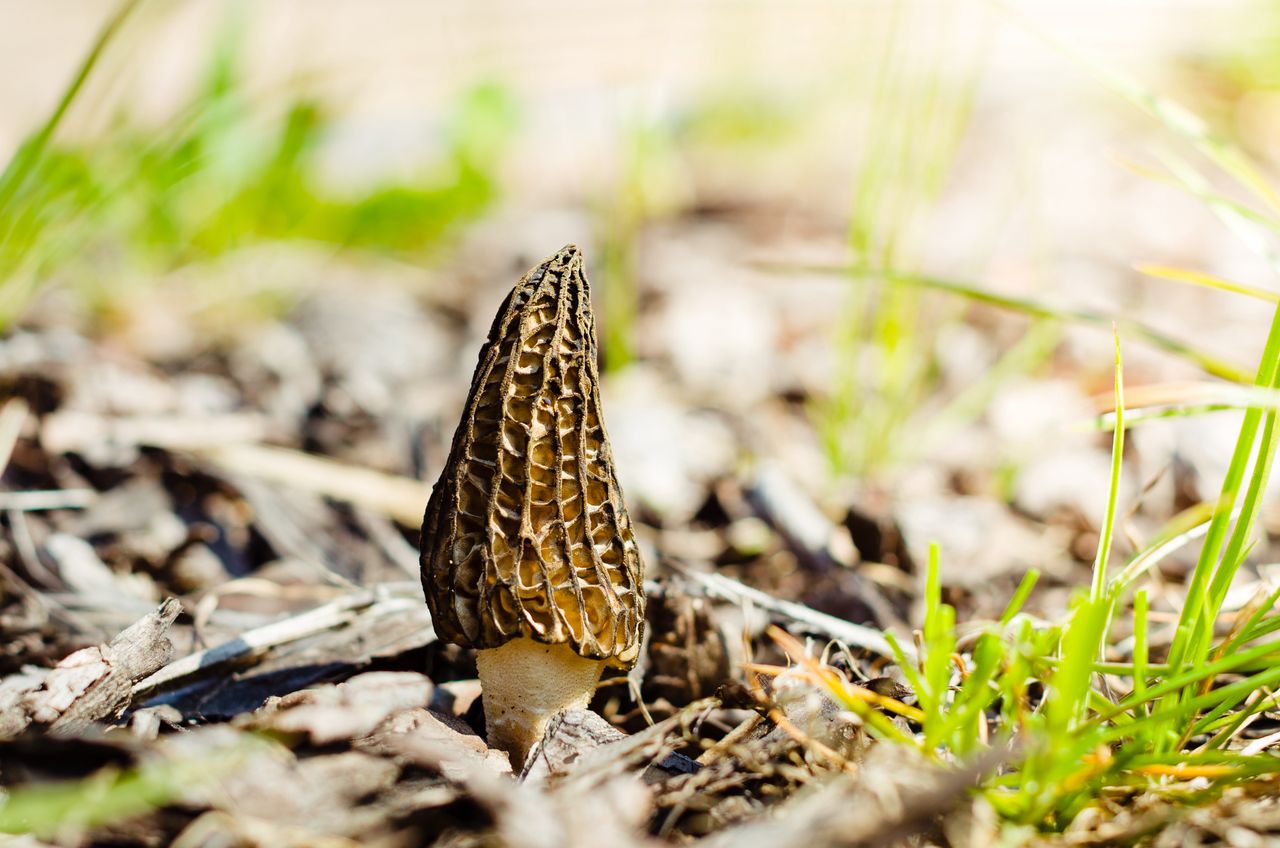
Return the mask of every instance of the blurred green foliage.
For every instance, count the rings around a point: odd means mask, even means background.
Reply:
[[[696,176],[700,160],[709,159],[721,162],[738,154],[785,156],[791,151],[784,144],[796,133],[806,116],[801,106],[741,80],[734,85],[715,88],[694,99],[685,108],[637,117],[625,124],[617,139],[619,165],[615,181],[602,194],[595,205],[597,240],[601,247],[601,289],[603,360],[606,370],[619,370],[635,359],[635,321],[638,309],[637,243],[646,226],[689,212],[700,201]],[[750,163],[734,161],[739,170],[750,171]]]
[[[630,363],[635,355],[635,321],[639,300],[636,273],[636,242],[643,228],[653,220],[679,212],[685,203],[681,190],[684,184],[682,151],[674,126],[668,121],[636,121],[624,131],[619,139],[621,164],[616,185],[598,204],[598,238],[602,253],[603,364],[606,370],[618,370]]]
[[[56,278],[70,281],[108,298],[112,272],[161,269],[216,256],[263,239],[296,239],[409,254],[432,248],[459,223],[480,215],[498,196],[496,169],[519,116],[513,99],[501,85],[482,83],[465,92],[441,123],[442,152],[413,179],[388,182],[345,195],[323,184],[316,155],[335,125],[332,113],[316,98],[295,94],[274,118],[245,92],[236,29],[229,28],[217,44],[201,85],[173,118],[160,127],[144,125],[125,111],[100,136],[63,143],[54,141],[54,131],[120,23],[108,27],[48,123],[21,146],[0,178],[0,329],[18,316],[38,286]]]
[[[937,26],[936,43],[922,43],[923,21],[936,12],[928,3],[908,2],[894,5],[887,24],[884,47],[870,91],[864,155],[854,187],[848,239],[855,267],[884,270],[852,273],[848,305],[835,333],[836,365],[830,393],[816,405],[814,417],[833,471],[838,475],[868,476],[903,458],[903,446],[913,444],[918,411],[935,388],[937,375],[933,334],[942,322],[929,310],[936,306],[916,288],[897,285],[891,272],[917,272],[929,242],[925,228],[934,204],[943,192],[966,131],[985,56],[985,37],[967,38],[955,31],[960,12],[947,7],[948,19]]]
[[[805,115],[805,110],[796,100],[782,97],[757,87],[735,85],[716,89],[701,97],[689,111],[679,119],[678,134],[685,142],[723,150],[738,148],[753,148],[770,149],[789,140],[796,132]]]
[[[1215,95],[1231,100],[1252,91],[1275,91],[1280,88],[1280,3],[1275,0],[1261,0],[1249,4],[1237,13],[1242,19],[1234,31],[1249,34],[1244,38],[1234,38],[1220,47],[1190,57],[1189,63],[1207,76],[1200,82],[1213,89]],[[1204,90],[1190,92],[1193,96],[1207,94]],[[1206,105],[1200,97],[1197,105]]]
[[[131,768],[103,767],[87,777],[76,780],[32,784],[7,790],[0,802],[0,833],[30,835],[57,840],[62,844],[79,844],[84,831],[101,825],[122,822],[181,800],[185,794],[202,788],[246,767],[257,756],[280,756],[279,746],[266,736],[243,733],[229,741],[186,757],[156,758]]]

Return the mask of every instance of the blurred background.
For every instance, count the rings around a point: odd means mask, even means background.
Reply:
[[[1280,509],[1265,497],[1258,520],[1226,499],[1204,553],[1214,580],[1188,581],[1240,435],[1238,473],[1261,486],[1275,441],[1277,380],[1255,387],[1280,273],[1280,4],[1272,0],[831,0],[670,2],[339,0],[0,0],[0,741],[0,829],[80,845],[350,844],[381,832],[383,845],[534,843],[551,823],[604,844],[639,844],[641,830],[682,845],[797,797],[793,844],[826,827],[832,844],[895,839],[904,814],[922,828],[963,792],[946,844],[1019,844],[1069,826],[1068,842],[1189,838],[1192,819],[1234,845],[1275,819],[1274,782],[1237,786],[1220,807],[1160,813],[1143,786],[1200,805],[1228,784],[1275,772],[1274,664],[1252,641],[1274,631]],[[510,767],[483,744],[474,656],[436,640],[417,579],[420,518],[457,426],[479,348],[509,287],[568,242],[584,248],[601,342],[603,407],[618,472],[647,566],[648,630],[638,667],[601,683],[592,709],[628,733],[685,711],[674,731],[711,779],[669,774],[657,795],[613,794],[619,783],[500,784],[478,779]],[[861,760],[862,733],[787,666],[806,648],[873,691],[917,703],[920,733],[852,701],[908,744],[879,748],[880,772]],[[975,771],[911,784],[922,757],[963,764],[1011,731],[1019,740],[969,815]],[[1112,489],[1117,344],[1122,353],[1127,433]],[[855,767],[871,795],[794,794]],[[1093,601],[1056,630],[1096,572]],[[782,814],[733,843],[781,834]],[[261,742],[277,740],[236,762],[217,751]],[[1092,674],[1099,648],[1115,674]],[[1132,831],[1108,829],[1130,807]]]
[[[0,3],[0,264],[0,394],[11,398],[5,489],[81,492],[40,511],[11,509],[5,558],[33,584],[58,593],[88,634],[130,618],[139,607],[77,598],[77,578],[146,602],[169,592],[251,610],[223,584],[251,575],[282,584],[413,580],[417,518],[443,461],[484,333],[501,298],[525,270],[570,241],[586,249],[601,334],[608,424],[621,477],[652,562],[721,572],[845,617],[888,625],[909,621],[925,546],[939,541],[949,598],[976,616],[998,610],[1028,566],[1043,570],[1038,609],[1060,611],[1071,588],[1086,581],[1107,496],[1115,325],[1134,404],[1155,410],[1130,436],[1121,497],[1121,553],[1130,553],[1219,488],[1240,415],[1160,416],[1161,405],[1231,406],[1221,387],[1252,379],[1275,293],[1269,255],[1215,219],[1213,208],[1238,202],[1211,179],[1150,93],[1182,102],[1209,121],[1208,129],[1272,166],[1280,117],[1280,7],[1264,2],[930,2],[507,2],[19,2]],[[868,610],[866,580],[896,601]],[[1192,561],[1174,553],[1161,566],[1178,579]],[[63,537],[89,559],[68,565]]]

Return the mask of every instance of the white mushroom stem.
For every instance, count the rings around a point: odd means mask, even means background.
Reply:
[[[559,712],[569,709],[586,709],[603,671],[604,662],[579,656],[569,643],[545,644],[529,638],[514,638],[498,648],[477,651],[477,668],[482,690],[489,745],[507,751],[514,769],[521,769],[529,752],[543,736],[548,721]]]

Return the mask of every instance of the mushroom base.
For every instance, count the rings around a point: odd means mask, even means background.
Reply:
[[[481,684],[489,745],[508,752],[514,769],[520,769],[533,746],[540,740],[551,717],[565,709],[586,709],[603,671],[604,662],[580,657],[568,643],[544,644],[529,638],[515,638],[497,648],[479,650],[476,657],[478,674]]]

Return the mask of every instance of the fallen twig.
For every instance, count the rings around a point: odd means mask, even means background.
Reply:
[[[396,583],[359,591],[299,614],[246,632],[220,645],[194,653],[168,664],[134,686],[132,695],[135,700],[146,696],[199,673],[205,673],[276,646],[352,623],[361,615],[377,615],[423,606],[416,584]]]
[[[119,447],[149,446],[174,451],[186,450],[193,451],[206,450],[221,445],[260,441],[270,435],[269,421],[264,416],[255,414],[232,414],[212,416],[107,416],[75,410],[64,410],[49,416],[44,420],[41,432],[42,446],[51,453],[68,453],[107,445]]]
[[[0,510],[29,511],[39,511],[59,509],[77,509],[86,507],[96,499],[97,493],[90,489],[68,489],[66,490],[42,490],[15,492],[0,492]]]
[[[681,573],[700,584],[709,596],[736,603],[748,602],[757,607],[803,625],[805,630],[817,633],[850,646],[862,648],[889,658],[895,658],[893,650],[881,632],[873,628],[846,621],[797,603],[779,599],[720,574],[699,572],[676,563],[671,564]],[[901,649],[909,661],[915,661],[915,650],[904,642]]]
[[[82,649],[68,656],[41,678],[30,676],[21,686],[8,690],[0,709],[0,736],[11,738],[31,723],[48,726],[55,733],[75,733],[94,722],[118,715],[130,704],[134,682],[149,675],[169,660],[173,647],[166,634],[181,610],[180,602],[170,597],[157,610],[127,628],[106,645]]]
[[[251,444],[228,444],[195,451],[228,471],[309,491],[362,506],[386,515],[407,526],[418,526],[421,522],[424,508],[432,488],[421,481],[358,467],[288,449]]]
[[[28,413],[28,406],[22,398],[12,398],[0,408],[0,475],[5,471]]]

